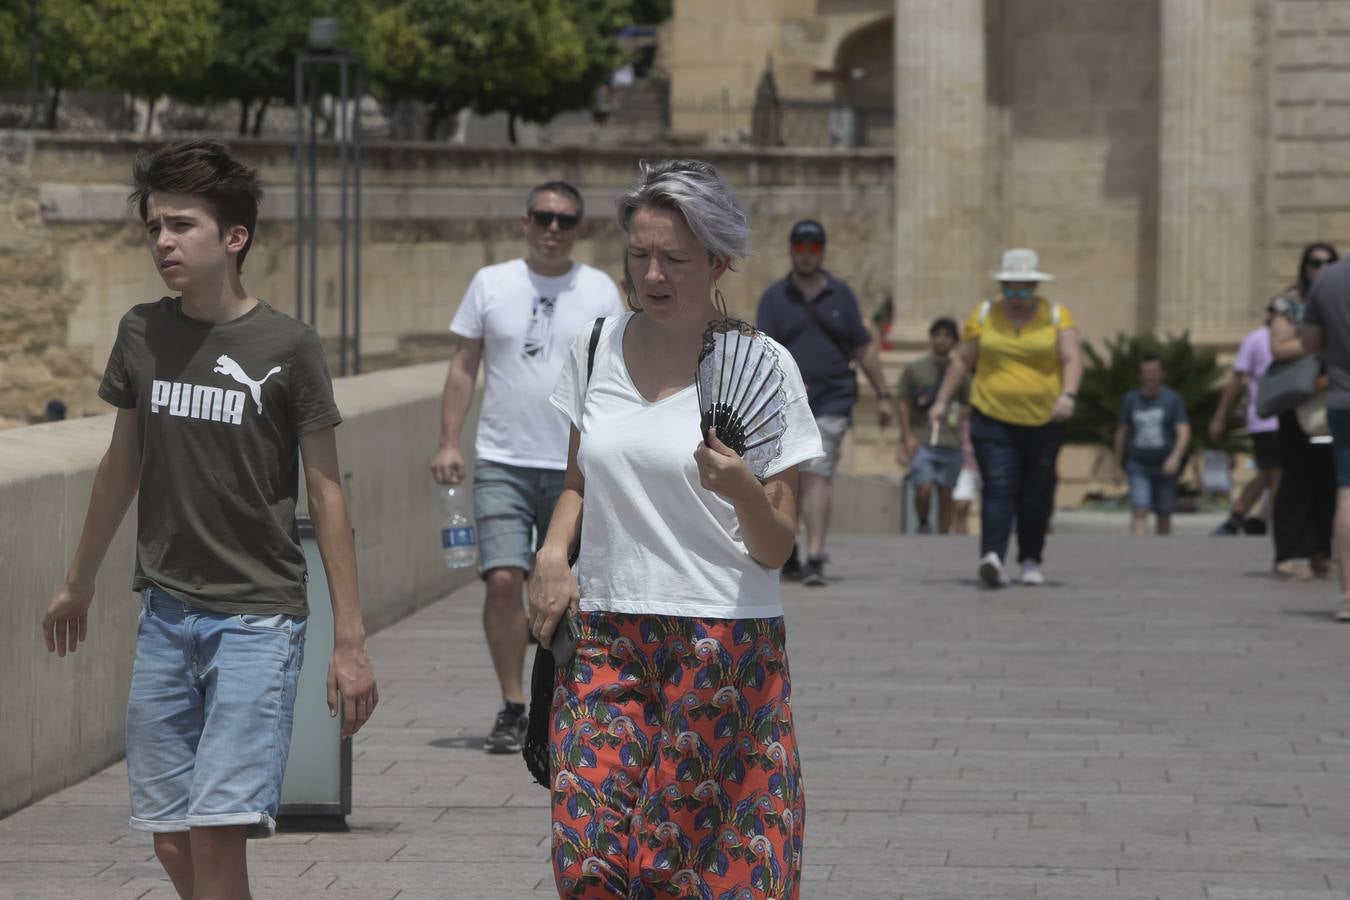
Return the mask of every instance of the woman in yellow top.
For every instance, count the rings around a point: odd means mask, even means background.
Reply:
[[[930,420],[941,421],[948,403],[970,371],[975,370],[971,392],[971,435],[982,479],[980,579],[992,588],[1012,582],[1004,567],[1012,526],[1016,521],[1021,584],[1044,584],[1041,568],[1045,536],[1054,501],[1056,458],[1063,440],[1064,422],[1072,416],[1082,369],[1082,355],[1074,320],[1067,309],[1038,295],[1036,286],[1054,277],[1038,270],[1038,255],[1030,249],[1013,249],[1003,253],[1001,270],[993,275],[1002,288],[999,301],[981,303],[971,314],[930,412]]]

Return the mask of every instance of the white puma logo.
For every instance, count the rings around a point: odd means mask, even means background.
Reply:
[[[281,371],[281,366],[273,366],[261,380],[255,381],[248,376],[236,361],[227,355],[221,355],[217,360],[217,366],[213,369],[214,373],[227,375],[240,384],[248,388],[260,415],[264,412],[261,403],[261,389],[264,383],[273,375]]]

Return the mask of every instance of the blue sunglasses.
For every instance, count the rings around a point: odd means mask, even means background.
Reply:
[[[1005,298],[1016,299],[1030,299],[1036,296],[1036,289],[1033,287],[1013,287],[1008,285],[1001,286],[1002,294]]]

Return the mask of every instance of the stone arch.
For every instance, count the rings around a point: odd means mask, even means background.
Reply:
[[[873,109],[894,109],[894,16],[883,16],[860,25],[849,32],[840,40],[834,54],[833,69],[841,75],[836,88],[836,100],[851,106]]]

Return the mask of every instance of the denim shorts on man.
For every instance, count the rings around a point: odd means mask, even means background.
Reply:
[[[963,455],[960,448],[921,445],[916,451],[910,470],[910,479],[914,485],[937,485],[943,488],[951,488],[955,486],[963,468]]]
[[[533,554],[545,536],[554,507],[562,491],[565,472],[558,470],[522,467],[478,459],[474,467],[474,507],[479,539],[480,572],[485,573],[496,568],[510,567],[529,571]]]
[[[843,441],[852,421],[847,417],[839,415],[816,415],[816,423],[821,437],[824,455],[815,459],[806,461],[799,466],[799,472],[808,472],[826,478],[832,478]]]
[[[284,615],[215,614],[184,603],[154,586],[143,590],[126,724],[127,760],[131,799],[131,827],[147,832],[180,832],[197,827],[246,825],[248,837],[267,837],[273,834],[291,737],[297,685],[302,661],[307,618]]]
[[[1163,474],[1160,469],[1149,468],[1127,460],[1126,469],[1129,482],[1132,509],[1149,510],[1158,515],[1171,515],[1174,510],[1177,490],[1177,477]]]

